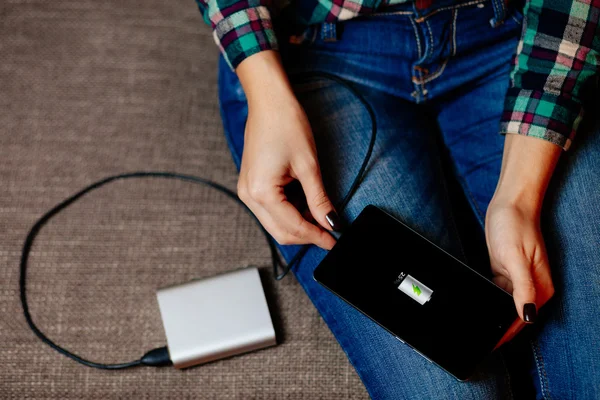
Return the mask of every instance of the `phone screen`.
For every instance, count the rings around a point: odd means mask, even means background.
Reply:
[[[449,254],[408,227],[375,206],[367,206],[316,269],[314,275],[315,279],[428,359],[461,380],[465,380],[473,373],[475,368],[492,350],[517,316],[512,296]]]

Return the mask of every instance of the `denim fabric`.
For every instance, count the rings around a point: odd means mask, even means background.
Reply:
[[[284,46],[281,50],[287,72],[324,71],[351,81],[375,110],[379,134],[365,178],[340,217],[351,222],[367,204],[374,204],[388,211],[449,252],[466,261],[464,248],[482,233],[485,213],[494,191],[500,169],[504,138],[497,133],[509,80],[510,62],[520,35],[522,15],[508,9],[503,23],[492,25],[489,21],[504,14],[496,9],[499,2],[477,1],[441,2],[426,10],[417,9],[412,3],[394,7],[388,14],[358,18],[335,25],[314,26],[308,43]],[[532,367],[529,379],[535,386],[538,398],[579,399],[598,398],[600,391],[600,163],[600,124],[592,119],[571,150],[561,159],[547,195],[543,213],[543,228],[557,291],[554,299],[540,310],[539,324],[521,334],[520,343],[528,347],[510,363]],[[311,274],[326,252],[313,246],[293,272],[339,342],[373,399],[469,399],[518,397],[522,388],[515,386],[500,352],[493,353],[468,383],[459,382],[423,358],[314,281]],[[346,87],[325,78],[315,78],[295,86],[296,95],[308,114],[316,142],[325,185],[334,203],[341,201],[363,160],[372,124],[364,107]],[[223,59],[219,68],[219,96],[225,132],[236,166],[240,166],[247,106],[242,87]],[[471,234],[461,235],[464,222],[450,200],[448,173],[457,179],[478,223]],[[280,246],[283,255],[289,260],[299,248],[295,246]]]

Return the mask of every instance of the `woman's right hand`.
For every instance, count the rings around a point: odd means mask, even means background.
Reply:
[[[325,229],[339,230],[340,222],[323,184],[312,131],[305,113],[295,96],[276,52],[272,51],[263,51],[246,58],[236,70],[248,99],[248,118],[245,131],[245,141],[237,190],[240,198],[250,209],[279,244],[314,244],[325,249],[331,249],[336,241]],[[310,212],[320,227],[308,221],[291,203],[284,192],[284,187],[297,179],[302,186]]]

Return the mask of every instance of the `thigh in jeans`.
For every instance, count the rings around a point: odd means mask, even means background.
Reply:
[[[540,311],[538,322],[525,335],[530,338],[530,352],[534,355],[532,375],[539,397],[563,399],[571,398],[584,399],[600,398],[600,151],[600,108],[597,103],[588,109],[587,118],[569,151],[562,155],[546,195],[542,217],[542,228],[556,292],[554,297]],[[499,176],[503,149],[503,138],[497,133],[503,106],[503,97],[508,85],[509,61],[507,56],[506,65],[493,74],[474,84],[464,86],[469,90],[455,92],[440,105],[439,120],[445,143],[449,150],[464,189],[482,226],[488,204],[492,197]],[[465,108],[472,112],[464,113]]]
[[[378,136],[375,149],[364,179],[341,216],[348,222],[354,219],[366,204],[374,204],[388,211],[452,253],[462,258],[460,246],[446,196],[434,133],[427,119],[416,106],[364,87],[357,87],[376,111]],[[376,399],[450,398],[463,399],[496,398],[501,394],[510,397],[506,373],[501,360],[493,355],[471,382],[461,383],[424,359],[360,313],[316,283],[312,277],[313,271],[326,252],[313,247],[295,270],[295,275],[325,320],[353,364],[372,397]],[[319,78],[296,86],[297,95],[307,113],[314,133],[325,184],[334,202],[338,202],[348,189],[361,163],[367,147],[371,130],[371,122],[365,109],[349,90],[337,83]],[[232,132],[226,125],[226,135],[234,153],[234,159],[239,160],[243,131]],[[282,253],[289,260],[298,248],[294,246],[281,246]],[[229,118],[226,110],[222,109],[224,120],[237,121],[235,117]]]
[[[600,399],[600,117],[600,100],[595,105],[589,108],[581,128],[570,149],[562,155],[547,192],[542,215],[542,226],[556,291],[554,298],[547,304],[540,330],[532,344],[538,371],[539,384],[543,398],[568,399]]]

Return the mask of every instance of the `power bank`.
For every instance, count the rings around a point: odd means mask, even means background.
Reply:
[[[276,345],[275,332],[257,267],[250,267],[215,276],[157,290],[157,297],[171,360],[176,368],[180,369]]]

